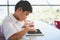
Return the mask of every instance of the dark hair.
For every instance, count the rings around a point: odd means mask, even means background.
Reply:
[[[21,7],[23,11],[28,11],[32,12],[32,8],[31,4],[27,1],[20,1],[16,4],[15,9],[15,11],[19,8]]]

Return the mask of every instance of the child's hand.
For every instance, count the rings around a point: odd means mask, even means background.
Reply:
[[[34,22],[28,20],[24,20],[24,27],[22,28],[29,28],[31,32],[32,31],[37,32],[37,31],[34,27]]]

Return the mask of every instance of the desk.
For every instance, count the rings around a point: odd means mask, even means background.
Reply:
[[[22,39],[19,40],[60,40],[60,30],[56,28],[55,27],[48,24],[41,21],[34,21],[35,25],[35,28],[40,29],[44,35],[45,36],[26,36]]]

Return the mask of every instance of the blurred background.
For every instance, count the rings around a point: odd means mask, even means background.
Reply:
[[[33,8],[33,10],[32,14],[28,15],[27,21],[28,20],[33,20],[31,21],[36,20],[42,21],[50,25],[54,25],[54,21],[56,20],[60,20],[60,0],[26,0],[30,2]],[[0,26],[2,23],[2,19],[3,21],[4,17],[12,13],[13,14],[15,10],[15,6],[18,1],[21,1],[19,0],[0,0]]]

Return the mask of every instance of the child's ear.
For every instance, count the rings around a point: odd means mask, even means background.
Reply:
[[[17,9],[16,12],[19,13],[20,12],[21,13],[22,12],[22,8],[21,7]]]
[[[22,10],[21,6],[20,8],[18,8],[19,11],[23,11]]]

